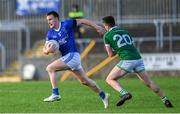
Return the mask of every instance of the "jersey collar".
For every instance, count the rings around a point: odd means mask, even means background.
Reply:
[[[119,26],[114,26],[110,28],[109,31],[111,31],[113,29],[118,27]]]
[[[55,31],[59,31],[61,26],[61,21],[59,24],[59,28],[58,29],[54,29]]]

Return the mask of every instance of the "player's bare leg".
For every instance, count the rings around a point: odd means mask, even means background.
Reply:
[[[76,70],[72,71],[75,75],[78,80],[84,85],[88,86],[90,88],[95,92],[98,93],[104,104],[104,108],[107,108],[108,106],[108,99],[109,95],[108,94],[103,92],[101,88],[94,82],[96,81],[94,81],[86,76],[86,75],[83,69],[78,69],[80,70]]]
[[[72,71],[75,75],[78,80],[84,85],[86,85],[91,88],[91,89],[97,93],[100,93],[102,91],[97,85],[94,81],[87,77],[84,71],[82,70],[84,69],[78,69],[80,70],[76,70]]]
[[[132,95],[129,93],[124,89],[122,87],[118,81],[118,79],[126,75],[128,73],[125,71],[120,69],[119,67],[115,66],[109,74],[107,78],[106,77],[106,82],[113,88],[117,91],[120,92],[121,96],[121,99],[118,101],[117,106],[119,106],[123,104],[124,104],[125,101],[132,98]]]
[[[150,79],[148,76],[146,72],[140,72],[142,73],[137,73],[140,80],[142,80],[146,86],[153,90],[155,94],[156,93],[158,96],[163,97],[164,95],[165,94],[161,91],[159,86],[158,86],[151,80]]]
[[[116,66],[115,66],[109,74],[106,79],[106,82],[113,88],[117,91],[120,92],[122,89],[121,85],[119,84],[118,79],[122,77],[127,74],[127,72],[123,70],[122,70]]]
[[[162,98],[162,100],[166,107],[173,107],[173,106],[169,100],[161,90],[159,86],[154,83],[149,77],[146,71],[142,71],[144,72],[137,73],[137,74],[139,78],[139,79],[143,81],[147,87],[148,87],[156,94],[160,97]]]
[[[64,62],[59,59],[56,60],[52,62],[52,63],[47,66],[46,71],[48,72],[52,87],[53,88],[57,88],[58,87],[57,84],[56,75],[56,71],[60,71],[69,69],[69,67],[65,64],[64,63]]]
[[[44,99],[45,102],[50,102],[60,100],[61,98],[59,94],[59,91],[57,83],[56,75],[56,71],[59,71],[69,69],[69,68],[68,66],[64,64],[64,62],[59,59],[56,60],[52,62],[52,63],[48,65],[46,69],[49,75],[50,80],[52,87],[52,95]]]

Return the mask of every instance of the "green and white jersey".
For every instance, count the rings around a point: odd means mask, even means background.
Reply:
[[[107,32],[105,34],[103,38],[104,42],[106,46],[110,46],[113,50],[114,51],[118,54],[122,61],[123,60],[136,60],[141,58],[140,54],[136,48],[135,47],[133,43],[133,41],[130,35],[129,36],[129,32],[120,28],[116,26],[114,27],[113,27]]]

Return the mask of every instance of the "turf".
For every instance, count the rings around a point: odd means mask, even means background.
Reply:
[[[57,102],[47,103],[43,102],[43,98],[48,96],[51,92],[51,87],[49,81],[32,81],[17,83],[0,83],[0,113],[47,113],[94,113],[128,113],[126,112],[134,113],[132,112],[141,113],[176,113],[180,112],[180,77],[157,77],[152,79],[158,84],[171,100],[175,108],[166,108],[159,97],[158,97],[151,91],[143,85],[143,83],[136,78],[124,78],[120,81],[125,88],[133,94],[133,98],[125,103],[122,107],[116,107],[116,103],[119,98],[119,94],[108,86],[103,80],[95,80],[106,92],[110,93],[110,105],[108,109],[104,109],[99,97],[87,87],[83,86],[77,81],[70,81],[60,82],[59,85],[60,91],[62,98],[61,100]]]

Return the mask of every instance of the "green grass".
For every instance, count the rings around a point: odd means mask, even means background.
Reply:
[[[153,113],[169,113],[180,112],[180,78],[176,77],[170,77],[172,78],[164,77],[152,78],[158,84],[171,100],[175,107],[173,108],[166,108],[159,97],[158,97],[151,91],[143,85],[143,83],[136,78],[124,78],[120,81],[124,87],[132,93],[133,98],[125,103],[122,107],[117,107],[115,105],[119,98],[119,94],[108,86],[103,80],[97,80],[97,82],[106,92],[110,93],[110,105],[108,109],[104,109],[99,97],[87,87],[83,86],[77,81],[66,81],[62,83],[59,83],[60,92],[62,97],[62,100],[58,102],[46,103],[42,101],[44,97],[50,96],[51,91],[51,87],[49,81],[36,81],[38,82],[33,81],[17,83],[0,83],[0,112],[7,113],[30,113],[34,112],[39,113],[57,113],[61,112],[66,113],[93,113],[91,112],[100,113],[125,113],[130,112],[130,113],[134,112]]]

